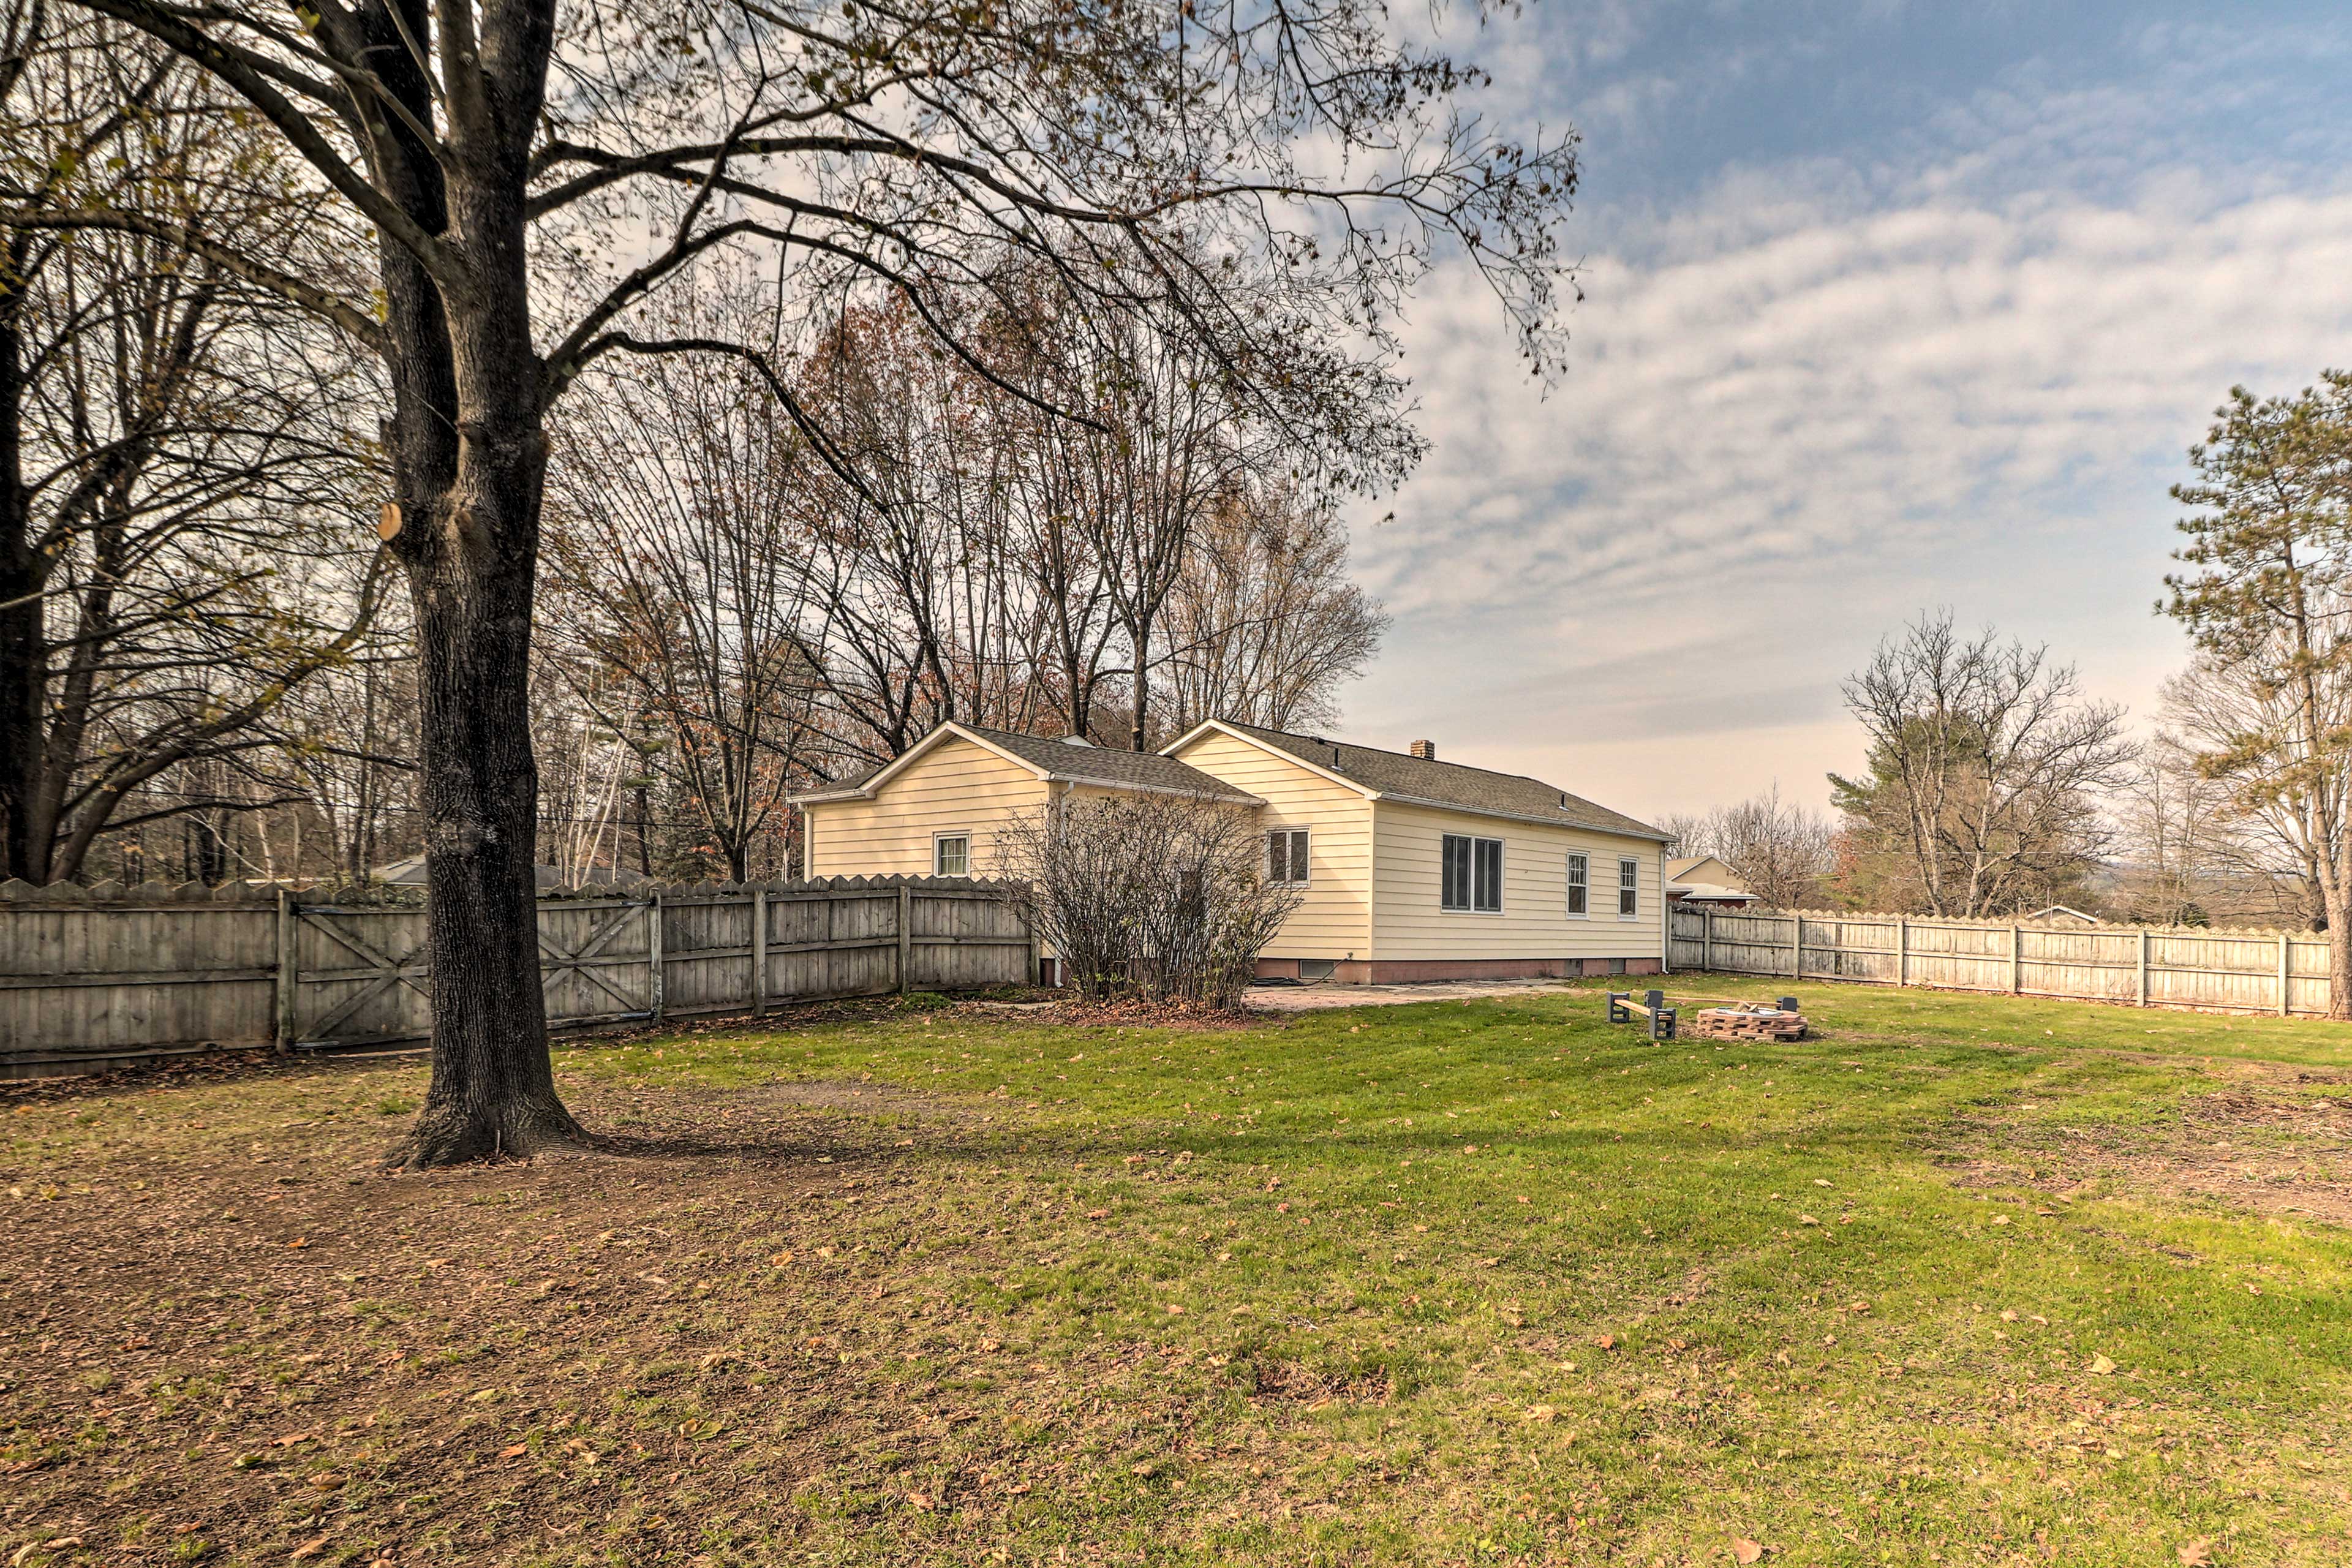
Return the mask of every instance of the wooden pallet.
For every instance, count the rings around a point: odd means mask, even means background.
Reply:
[[[1741,1006],[1700,1009],[1688,1016],[1689,1028],[1699,1037],[1730,1040],[1767,1039],[1784,1042],[1803,1040],[1808,1035],[1808,1021],[1801,1014],[1769,1008]]]

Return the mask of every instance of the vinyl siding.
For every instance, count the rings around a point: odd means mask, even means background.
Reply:
[[[1049,787],[1031,771],[959,737],[942,743],[884,785],[875,800],[816,804],[806,808],[812,831],[811,875],[818,876],[928,875],[931,872],[934,835],[967,831],[972,836],[971,874],[979,878],[997,875],[995,832],[1014,812],[1033,811],[1046,805]]]
[[[1374,926],[1369,957],[1382,961],[1455,959],[1657,957],[1663,952],[1660,847],[1655,842],[1382,801],[1372,805],[1375,850]],[[1504,896],[1501,914],[1441,910],[1441,840],[1450,832],[1504,840]],[[1567,856],[1573,850],[1591,856],[1591,915],[1578,920],[1566,914]],[[1619,858],[1636,859],[1639,914],[1630,922],[1616,915]]]
[[[1261,830],[1306,827],[1309,835],[1309,881],[1301,907],[1286,923],[1265,956],[1278,958],[1369,958],[1371,937],[1371,806],[1360,793],[1322,778],[1294,762],[1248,742],[1212,731],[1176,753],[1181,761],[1267,803],[1257,814]]]

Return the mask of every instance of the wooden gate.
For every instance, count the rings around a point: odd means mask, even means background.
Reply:
[[[415,905],[306,904],[296,900],[289,905],[289,962],[281,975],[281,1036],[295,1048],[373,1044],[425,1037],[430,1032],[430,981],[425,910]],[[552,1028],[651,1016],[655,1014],[654,955],[649,934],[656,905],[649,900],[579,900],[539,904],[538,934],[547,1021]]]

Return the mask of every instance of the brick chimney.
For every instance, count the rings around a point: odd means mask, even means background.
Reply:
[[[1424,760],[1436,760],[1436,752],[1433,742],[1427,740],[1416,740],[1412,742],[1409,749],[1411,756]]]

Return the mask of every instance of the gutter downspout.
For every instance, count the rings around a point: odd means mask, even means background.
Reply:
[[[1660,973],[1671,973],[1671,905],[1666,895],[1666,847],[1662,842],[1658,851],[1658,865],[1660,879],[1660,892],[1658,901],[1661,936]]]

